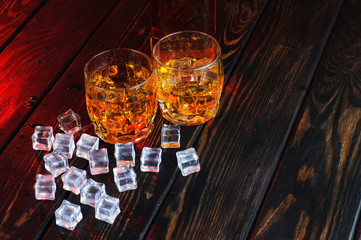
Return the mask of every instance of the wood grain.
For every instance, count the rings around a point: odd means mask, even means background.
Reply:
[[[47,0],[35,0],[31,1],[13,0],[2,0],[0,3],[0,53],[12,39],[25,25],[28,21],[38,10]]]
[[[287,140],[315,71],[340,9],[342,1],[332,3],[321,0],[316,2],[312,1],[270,1],[265,9],[232,74],[225,87],[221,102],[221,109],[217,117],[205,127],[194,145],[200,157],[201,169],[199,173],[186,177],[178,176],[172,189],[146,239],[246,239],[254,221],[285,146]],[[272,208],[278,213],[287,212],[298,200],[293,194],[285,194],[282,202]],[[308,217],[305,214],[299,222],[299,229],[307,223]],[[281,239],[271,237],[267,239]],[[280,227],[288,225],[284,223]]]
[[[105,4],[101,1],[97,0],[85,1],[61,1],[53,0],[46,3],[26,25],[26,26],[4,50],[0,54],[0,87],[0,108],[4,114],[0,114],[0,152],[3,150],[10,139],[16,132],[25,119],[57,80],[64,69],[68,65],[87,39],[97,27],[99,23],[108,13],[117,0],[112,0]]]
[[[306,101],[297,127],[276,178],[265,202],[256,227],[253,233],[253,239],[353,239],[360,211],[361,196],[360,192],[361,180],[360,174],[361,168],[360,154],[361,134],[360,121],[361,123],[360,64],[361,47],[359,43],[361,39],[361,28],[358,24],[361,20],[361,4],[357,1],[346,1],[343,8],[314,79],[314,84]],[[287,195],[292,195],[295,200],[290,207],[281,213],[275,213],[274,209],[282,203]]]

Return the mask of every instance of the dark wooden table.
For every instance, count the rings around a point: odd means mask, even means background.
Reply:
[[[61,178],[57,178],[56,201],[35,201],[33,187],[37,173],[46,173],[43,161],[44,152],[32,150],[31,139],[35,125],[50,125],[59,133],[56,116],[70,108],[81,115],[84,133],[95,134],[85,108],[83,68],[87,60],[98,52],[115,47],[126,47],[140,50],[150,55],[149,0],[67,0],[1,0],[0,7],[0,239],[227,239],[360,239],[361,179],[361,1],[333,0],[221,0],[217,1],[217,38],[221,44],[226,80],[219,113],[211,122],[195,127],[182,127],[181,149],[194,147],[200,157],[201,172],[182,177],[177,167],[175,153],[179,149],[164,149],[160,173],[142,173],[139,169],[139,158],[142,147],[160,147],[160,126],[166,122],[158,111],[153,132],[147,139],[136,145],[137,161],[135,168],[138,182],[138,190],[119,193],[113,182],[113,174],[90,176],[87,160],[74,157],[69,164],[87,170],[88,177],[106,184],[106,193],[120,199],[121,213],[112,226],[94,218],[94,208],[81,204],[83,219],[72,232],[56,225],[54,213],[64,199],[80,205],[79,196],[63,190]],[[110,151],[111,169],[115,166],[112,144],[100,143]]]

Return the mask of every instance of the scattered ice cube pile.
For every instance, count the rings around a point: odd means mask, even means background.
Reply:
[[[82,158],[89,160],[89,167],[92,175],[103,174],[109,172],[109,163],[108,150],[104,148],[99,149],[99,138],[83,132],[75,146],[74,135],[82,129],[79,115],[70,109],[58,116],[59,128],[66,133],[57,133],[54,140],[53,126],[36,126],[32,136],[33,150],[49,151],[53,148],[53,151],[43,156],[45,169],[49,171],[52,175],[46,175],[38,174],[36,177],[36,182],[34,186],[35,192],[35,198],[38,200],[54,200],[56,191],[56,177],[62,174],[63,189],[70,191],[77,195],[80,195],[80,203],[88,205],[95,208],[95,218],[106,222],[112,224],[121,211],[119,207],[119,199],[111,196],[107,195],[104,183],[97,182],[87,177],[86,171],[73,166],[69,168],[69,164],[68,159],[72,159],[75,148],[76,150],[76,156]],[[114,156],[116,160],[116,166],[113,170],[115,184],[120,192],[137,189],[137,176],[134,170],[136,153],[135,155],[134,143],[117,143],[114,147]],[[180,126],[163,124],[161,132],[161,148],[157,148],[143,147],[140,159],[140,170],[143,172],[153,172],[158,173],[162,158],[162,148],[180,148]],[[80,206],[63,199],[62,205],[55,211],[56,224],[69,230],[73,230],[83,217]],[[194,148],[176,152],[178,166],[183,176],[200,171],[200,166],[198,156]]]

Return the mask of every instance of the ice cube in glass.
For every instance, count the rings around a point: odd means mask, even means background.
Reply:
[[[114,197],[112,197],[104,193],[96,203],[95,206],[95,218],[106,222],[110,224],[113,224],[116,218],[120,212],[119,203],[119,199]]]
[[[89,178],[84,186],[81,188],[80,193],[80,201],[82,204],[86,204],[90,206],[95,207],[95,204],[99,199],[102,195],[106,193],[105,190],[105,184],[97,182],[92,179]]]
[[[69,169],[69,165],[67,157],[60,151],[56,150],[51,153],[48,154],[43,157],[45,164],[45,169],[49,171],[50,173],[56,177],[65,172]]]
[[[130,165],[125,165],[127,166],[124,166],[113,168],[114,177],[114,181],[120,193],[121,192],[129,190],[133,190],[137,188],[137,183],[136,174],[134,170]]]
[[[65,190],[72,191],[74,194],[79,195],[80,191],[81,188],[86,184],[87,180],[86,175],[86,171],[73,166],[71,167],[70,167],[69,171],[65,173],[61,176],[61,178],[63,182],[63,187]]]
[[[32,145],[34,150],[37,150],[50,151],[52,147],[54,139],[53,131],[53,127],[51,126],[36,126],[34,132],[32,136]]]
[[[70,109],[65,112],[59,115],[58,116],[59,128],[66,133],[75,133],[81,130],[82,128],[80,118],[80,116],[71,109]]]
[[[142,150],[141,158],[140,159],[141,163],[140,166],[140,170],[143,172],[159,172],[159,166],[161,162],[161,157],[162,149],[160,148],[156,148],[144,147]]]
[[[81,212],[81,207],[66,200],[63,200],[63,201],[60,207],[55,211],[56,223],[57,225],[65,228],[69,230],[74,230],[77,224],[82,220],[83,216]]]
[[[92,175],[96,175],[106,173],[110,172],[109,171],[109,162],[108,153],[106,148],[102,148],[98,150],[93,150],[89,151],[89,163],[90,171]]]
[[[180,169],[183,176],[186,176],[192,173],[198,172],[200,171],[200,167],[199,158],[194,148],[190,148],[185,150],[176,152],[176,155],[179,169]]]
[[[76,156],[79,157],[89,160],[89,151],[92,150],[98,150],[99,148],[99,138],[94,136],[88,135],[90,134],[83,133],[78,141],[76,145],[77,147]]]
[[[161,136],[161,147],[164,148],[179,148],[180,146],[180,126],[178,125],[170,125],[164,124],[162,125]]]
[[[53,148],[54,150],[58,150],[64,153],[65,157],[66,155],[68,159],[71,159],[73,155],[73,153],[75,149],[74,137],[73,134],[69,134],[57,133],[55,137],[55,142],[54,140]]]
[[[54,200],[55,198],[56,186],[55,181],[55,177],[52,175],[46,175],[38,174],[36,177],[36,182],[34,186],[35,192],[35,198],[38,200]]]
[[[135,165],[135,153],[134,144],[133,142],[130,142],[126,143],[116,143],[115,145],[115,149],[114,154],[116,161],[116,166],[118,167],[130,164],[133,168]]]

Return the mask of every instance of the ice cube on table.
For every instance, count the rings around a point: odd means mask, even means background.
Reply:
[[[119,199],[114,197],[112,197],[106,194],[103,194],[96,203],[95,206],[95,218],[106,222],[110,224],[113,224],[115,219],[121,211],[120,212],[119,203]]]
[[[106,173],[110,172],[109,171],[109,161],[107,148],[102,148],[98,150],[93,150],[89,151],[89,163],[90,171],[92,175],[96,175]]]
[[[114,177],[114,181],[120,193],[121,192],[129,190],[133,190],[137,188],[137,183],[136,174],[134,170],[130,165],[125,165],[127,166],[122,166],[114,168],[113,169]]]
[[[88,135],[90,134],[83,133],[78,141],[76,145],[77,147],[76,156],[79,157],[89,160],[89,151],[92,150],[98,150],[99,148],[99,138],[94,136]]]
[[[143,172],[159,172],[159,166],[161,162],[161,158],[162,150],[161,148],[155,148],[143,147],[142,152],[140,159],[141,164],[140,165],[140,170]]]
[[[86,175],[86,171],[73,166],[71,167],[70,167],[69,171],[65,173],[61,176],[61,178],[63,182],[63,187],[65,190],[72,191],[74,194],[79,195],[80,191],[81,188],[86,184],[87,180]]]
[[[43,157],[45,164],[45,169],[49,171],[50,173],[56,177],[65,172],[69,169],[69,165],[67,157],[60,151],[56,150],[51,153],[48,154]]]
[[[81,130],[82,128],[81,123],[80,116],[71,109],[70,109],[65,112],[59,115],[58,116],[59,128],[66,133],[75,133]]]
[[[55,181],[55,177],[52,175],[46,175],[38,174],[36,177],[36,182],[34,186],[35,192],[35,198],[38,200],[54,200],[55,198],[56,186]]]
[[[114,154],[116,161],[116,165],[117,167],[124,166],[130,164],[133,168],[135,165],[135,154],[134,143],[132,142],[128,142],[130,143],[116,143],[115,145],[115,149]]]
[[[53,127],[51,126],[36,126],[34,132],[34,133],[32,136],[32,145],[34,150],[39,150],[50,151],[52,147],[54,139],[53,131]]]
[[[65,157],[66,155],[68,159],[71,159],[73,155],[73,153],[75,149],[74,137],[73,134],[69,134],[57,133],[55,137],[55,140],[53,144],[53,148],[54,150],[58,150],[64,153]]]
[[[192,173],[199,172],[200,170],[199,158],[194,148],[190,148],[185,150],[176,152],[176,155],[179,169],[180,169],[183,176],[186,176]]]
[[[106,193],[105,188],[105,184],[97,182],[92,179],[89,178],[86,183],[80,190],[80,201],[82,204],[86,204],[90,206],[95,207],[95,204],[99,199],[102,195]]]
[[[63,201],[60,207],[55,211],[56,223],[57,225],[65,228],[69,230],[74,230],[77,224],[82,220],[83,216],[81,212],[81,207],[66,200],[63,200]]]
[[[164,148],[179,148],[180,146],[180,126],[178,125],[168,125],[164,124],[162,125],[161,134],[161,147]]]

